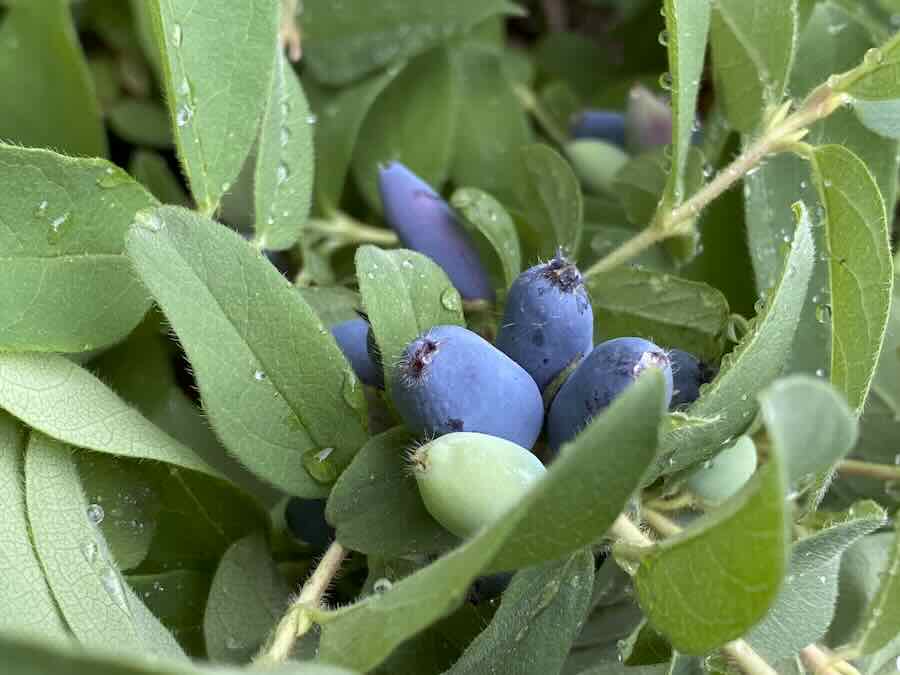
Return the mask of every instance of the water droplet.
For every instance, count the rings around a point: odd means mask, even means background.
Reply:
[[[194,111],[190,105],[184,104],[178,108],[176,115],[176,123],[178,127],[183,127],[190,123],[193,117]]]
[[[280,130],[280,143],[282,147],[286,147],[290,141],[291,133],[290,129],[287,127],[282,127]]]
[[[51,220],[50,225],[51,229],[53,233],[58,233],[62,225],[66,223],[70,215],[68,212],[67,212]]]
[[[183,39],[183,32],[182,27],[179,23],[174,23],[172,31],[172,44],[176,47],[180,47],[182,43]]]
[[[186,96],[190,94],[191,90],[190,85],[186,77],[182,79],[182,80],[178,88],[178,93],[181,95]]]
[[[900,499],[900,480],[895,480],[891,481],[887,481],[884,485],[884,490],[886,495],[894,499]]]
[[[48,201],[45,199],[40,202],[37,207],[36,212],[37,215],[41,215],[45,213],[47,209],[48,205]]]
[[[126,614],[130,615],[131,613],[127,595],[120,576],[117,570],[107,563],[99,574],[100,582],[104,589],[110,597]]]
[[[82,555],[89,564],[93,564],[97,559],[99,551],[98,545],[93,541],[89,541],[81,546]]]
[[[663,46],[667,46],[669,42],[669,34],[667,30],[661,30],[658,35],[658,40],[659,44]]]
[[[373,587],[373,591],[377,594],[384,594],[392,589],[393,583],[389,579],[385,578],[379,578],[374,582]]]
[[[114,188],[122,185],[129,184],[133,182],[130,176],[125,172],[119,169],[112,167],[108,167],[97,179],[96,184],[100,187],[105,189]]]
[[[103,507],[97,503],[92,503],[87,508],[87,518],[95,525],[99,525],[103,521],[105,514]]]
[[[256,370],[254,373],[254,379],[257,381],[264,381],[268,378],[267,377],[266,373],[260,370]]]
[[[826,374],[824,369],[823,368],[820,368],[816,369],[815,374],[817,377],[824,378]]]
[[[668,72],[663,72],[659,78],[659,84],[661,88],[667,91],[671,90],[673,86],[673,80],[672,75]]]
[[[900,453],[899,453],[894,456],[894,464],[900,466]]]
[[[816,306],[815,314],[817,322],[821,324],[829,324],[831,321],[831,306],[828,304],[821,304]]]
[[[277,166],[276,172],[276,182],[280,185],[287,181],[289,174],[289,170],[286,164],[282,163]]]
[[[875,66],[880,64],[883,62],[884,58],[882,51],[878,48],[871,48],[865,53],[864,57],[864,61],[867,65],[871,66]]]
[[[827,577],[823,575],[818,577],[821,584],[823,584],[823,585],[827,583]]]
[[[164,222],[158,214],[151,210],[146,209],[136,213],[134,225],[150,231],[157,232],[161,231],[164,227]]]
[[[305,468],[311,477],[318,482],[325,484],[334,482],[337,478],[339,474],[339,470],[330,457],[334,451],[334,448],[329,447],[322,449],[315,449],[309,450],[303,454],[303,463]]]
[[[459,293],[455,288],[449,287],[442,292],[440,298],[442,306],[449,311],[458,311],[461,307],[461,299]]]
[[[312,125],[316,124],[318,119],[316,114],[312,113],[311,113],[307,115],[306,120],[307,124]]]
[[[227,649],[231,651],[235,651],[242,650],[244,646],[243,642],[234,636],[227,636],[225,641],[225,645]]]

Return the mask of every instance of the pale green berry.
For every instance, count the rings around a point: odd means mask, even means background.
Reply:
[[[747,436],[741,436],[735,443],[721,452],[691,476],[687,482],[688,489],[697,496],[708,502],[716,503],[724,501],[739,491],[754,473],[757,467],[757,452],[754,442]]]
[[[543,465],[531,452],[512,442],[485,434],[469,432],[456,432],[441,436],[418,448],[411,456],[412,466],[424,504],[431,515],[450,532],[464,538],[493,521],[509,510],[546,471]]]

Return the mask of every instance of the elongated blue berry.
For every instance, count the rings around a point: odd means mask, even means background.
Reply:
[[[626,142],[625,117],[622,113],[604,110],[585,110],[577,115],[572,119],[570,131],[572,137],[576,139],[596,139],[606,141],[623,148]]]
[[[590,302],[579,271],[573,263],[558,255],[549,262],[532,267],[521,274],[510,287],[503,318],[496,342],[497,347],[529,373],[542,391],[568,365],[590,352],[593,344],[593,314]]]
[[[387,222],[396,232],[403,246],[428,256],[440,266],[464,299],[493,301],[495,296],[490,280],[473,242],[461,225],[449,205],[424,181],[399,162],[392,162],[379,169],[379,189]]]
[[[671,400],[673,386],[670,360],[665,351],[653,343],[642,338],[626,337],[606,341],[595,347],[567,379],[555,397],[549,411],[547,428],[548,442],[551,448],[558,451],[562,445],[575,437],[593,417],[608,406],[648,368],[657,368],[663,371],[667,384],[667,403]]]
[[[711,381],[715,375],[715,370],[711,368],[691,354],[678,349],[673,349],[668,352],[671,361],[673,376],[673,395],[670,407],[673,409],[684,408],[698,399],[700,386]]]
[[[330,330],[338,345],[359,379],[364,383],[376,387],[383,388],[383,372],[381,367],[373,361],[368,350],[368,342],[370,330],[368,322],[360,318],[345,321],[331,326]]]
[[[437,326],[408,345],[399,365],[394,370],[392,393],[395,406],[409,429],[423,437],[434,437],[453,432],[477,432],[503,438],[530,449],[540,433],[543,421],[543,406],[540,391],[531,376],[516,363],[477,334],[458,326]]]
[[[477,433],[452,433],[436,439],[418,448],[411,456],[411,464],[424,504],[431,515],[450,532],[464,538],[499,518],[517,503],[527,491],[547,471],[534,454],[522,447],[499,438]]]

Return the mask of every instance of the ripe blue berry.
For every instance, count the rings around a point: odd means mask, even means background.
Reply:
[[[570,131],[572,137],[578,139],[597,139],[609,142],[624,148],[626,135],[625,128],[625,118],[622,113],[603,110],[585,110],[572,119]]]
[[[650,341],[634,337],[625,337],[607,341],[595,347],[567,379],[558,392],[549,410],[547,430],[549,446],[557,452],[562,445],[575,437],[593,417],[604,409],[648,368],[657,368],[663,371],[667,385],[667,401],[671,400],[673,386],[671,364],[665,351]]]
[[[547,470],[534,454],[522,447],[499,438],[478,433],[451,433],[436,439],[418,448],[410,457],[412,468],[425,506],[434,519],[455,535],[464,538],[499,518],[517,503],[527,491]]]
[[[293,497],[288,500],[285,509],[285,519],[289,531],[295,538],[317,550],[325,550],[335,538],[335,530],[327,522],[325,518],[326,499],[305,499],[297,497]]]
[[[392,162],[379,169],[379,187],[386,220],[397,234],[403,246],[428,256],[444,270],[450,280],[464,299],[494,301],[494,291],[474,243],[462,227],[449,205],[424,181],[399,162]]]
[[[460,326],[437,326],[407,345],[399,366],[393,370],[392,392],[394,403],[409,429],[423,437],[434,437],[453,432],[465,431],[493,435],[531,449],[540,432],[543,421],[543,406],[540,391],[531,376],[512,360],[478,335]]]
[[[551,262],[532,267],[521,274],[512,285],[508,295],[503,319],[496,342],[497,347],[529,373],[542,391],[563,370],[574,361],[590,352],[593,344],[593,315],[591,305],[579,271],[575,265],[558,254]]]
[[[673,377],[673,395],[670,407],[676,409],[688,406],[699,398],[699,387],[711,381],[715,375],[715,370],[711,368],[691,354],[678,349],[673,349],[668,352],[671,362]]]
[[[368,350],[368,342],[370,330],[368,322],[360,318],[345,321],[331,326],[330,330],[339,347],[349,362],[357,376],[365,384],[380,388],[384,386],[382,369],[378,364],[374,363]]]

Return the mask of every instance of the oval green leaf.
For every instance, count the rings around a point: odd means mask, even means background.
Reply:
[[[450,201],[451,205],[463,216],[464,220],[484,236],[491,244],[501,263],[507,287],[515,281],[522,269],[522,259],[519,239],[515,224],[503,205],[488,193],[476,188],[461,188],[454,192]]]
[[[175,330],[192,364],[211,424],[230,452],[259,476],[290,493],[311,497],[326,496],[330,485],[367,439],[363,388],[337,346],[312,309],[274,267],[238,235],[220,225],[184,209],[165,207],[141,216],[128,237],[127,248],[137,270]]]

